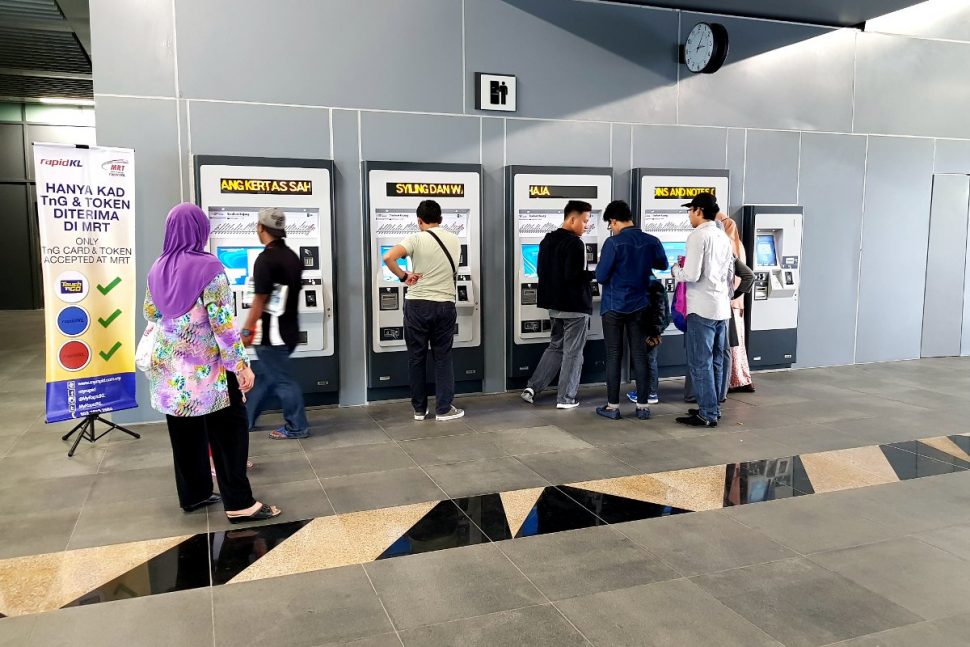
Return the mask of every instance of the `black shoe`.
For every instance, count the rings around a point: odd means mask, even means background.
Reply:
[[[190,513],[205,507],[221,502],[221,496],[217,494],[213,494],[205,500],[189,506],[182,506],[185,513]]]
[[[684,425],[696,427],[708,427],[710,428],[717,427],[717,421],[710,421],[703,418],[696,414],[693,414],[689,416],[676,418],[676,422]]]
[[[691,416],[696,416],[700,417],[699,411],[701,411],[697,408],[691,408],[689,409],[688,410],[688,415]],[[720,420],[720,416],[718,416],[718,420]]]
[[[728,393],[755,393],[755,388],[752,384],[742,386],[729,388]]]

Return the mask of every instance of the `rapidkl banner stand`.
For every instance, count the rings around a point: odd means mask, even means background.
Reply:
[[[102,418],[100,414],[136,407],[135,348],[136,284],[134,259],[135,197],[134,150],[127,149],[35,143],[34,148],[36,186],[45,298],[46,374],[46,422],[82,419],[62,440],[78,434],[67,456],[72,456],[82,438],[93,442],[115,428],[138,438],[138,434]],[[96,420],[110,426],[99,435],[94,434]]]

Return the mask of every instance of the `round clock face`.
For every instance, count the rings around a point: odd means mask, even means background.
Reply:
[[[684,49],[684,60],[689,71],[697,73],[703,71],[711,61],[715,52],[715,38],[714,33],[710,25],[706,23],[698,23],[691,30],[686,41]]]

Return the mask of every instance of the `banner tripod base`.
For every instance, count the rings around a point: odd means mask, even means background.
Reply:
[[[64,441],[68,440],[73,434],[78,433],[73,445],[68,453],[68,458],[73,456],[81,440],[85,439],[92,443],[106,435],[115,428],[139,440],[140,435],[123,426],[114,423],[101,417],[99,414],[93,414],[86,417],[68,433],[61,438]],[[95,434],[95,423],[99,421],[107,425],[108,429],[99,434]]]

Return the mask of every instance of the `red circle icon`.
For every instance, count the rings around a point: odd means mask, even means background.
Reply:
[[[84,342],[73,340],[62,345],[58,353],[58,359],[59,363],[65,370],[76,371],[83,369],[89,362],[91,358],[90,348]]]

